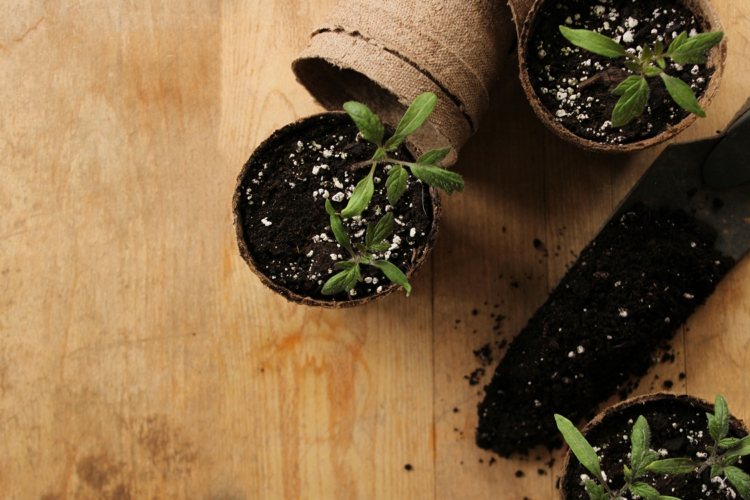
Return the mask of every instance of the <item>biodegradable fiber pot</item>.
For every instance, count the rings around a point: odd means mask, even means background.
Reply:
[[[337,211],[343,210],[356,183],[369,172],[369,163],[376,145],[358,138],[358,130],[346,112],[334,112],[307,117],[277,130],[254,151],[239,175],[232,203],[237,240],[241,256],[266,286],[291,301],[305,305],[336,308],[360,305],[389,294],[398,288],[373,266],[361,266],[363,281],[358,283],[350,295],[345,292],[332,296],[322,295],[323,284],[338,271],[333,267],[337,261],[350,259],[348,252],[336,244],[324,203],[328,197]],[[395,221],[393,233],[387,237],[391,245],[379,258],[388,259],[409,277],[422,265],[435,242],[441,214],[439,193],[411,177],[405,193],[393,207],[388,204],[385,186],[386,174],[380,166],[376,172],[374,197],[360,218],[346,219],[344,225],[353,245],[363,243],[367,222],[377,222],[388,210],[394,213]],[[412,161],[420,152],[406,142],[393,154],[406,161]],[[386,139],[394,132],[386,130]]]
[[[536,0],[526,16],[520,36],[519,51],[520,77],[528,98],[537,116],[553,131],[562,138],[588,150],[611,152],[629,152],[649,147],[670,139],[693,123],[697,117],[674,105],[675,111],[670,114],[667,96],[661,111],[657,111],[655,91],[664,94],[663,84],[657,76],[650,79],[652,96],[648,102],[666,123],[645,131],[639,129],[646,120],[635,125],[636,120],[622,128],[621,142],[604,142],[594,136],[606,127],[591,125],[586,134],[578,135],[561,123],[562,118],[555,114],[562,111],[550,110],[543,101],[554,102],[553,96],[559,100],[558,81],[552,81],[557,75],[533,74],[531,69],[550,64],[556,72],[561,61],[575,57],[592,56],[581,48],[578,54],[548,54],[541,50],[536,34],[545,30],[552,33],[544,36],[545,41],[554,37],[564,40],[557,30],[557,24],[567,24],[575,28],[579,18],[573,19],[577,12],[567,18],[563,16],[557,23],[550,23],[554,10],[573,8],[573,4],[554,0]],[[726,39],[709,52],[707,62],[703,70],[707,77],[699,79],[695,88],[699,103],[705,110],[716,94],[723,71],[726,55]],[[669,8],[673,5],[682,6],[692,13],[698,25],[697,32],[721,31],[722,26],[717,13],[710,0],[671,0],[667,2],[653,2],[656,7]],[[600,79],[596,86],[588,84],[589,89],[582,91],[582,82],[568,86],[578,93],[578,102],[585,101],[592,87],[604,89],[599,91],[609,99],[610,110],[617,97],[611,97],[611,90],[626,76],[624,72],[612,75],[595,67],[599,58],[611,62],[613,69],[622,67],[622,59],[608,59],[593,55],[587,62],[595,61],[587,77],[592,78],[597,68],[607,79]],[[640,42],[638,37],[653,38],[662,31],[666,37],[672,33],[670,14],[666,14],[659,20],[660,26],[658,33],[649,32],[637,26],[632,26],[632,32],[637,35],[633,46]],[[643,2],[634,3],[629,0],[609,0],[603,3],[580,0],[580,4],[591,3],[590,8],[604,9],[608,12],[612,6],[634,9],[643,8]],[[601,103],[595,102],[592,107],[583,106],[574,114],[585,123],[602,122],[610,117],[596,116],[597,120],[590,119],[596,106],[603,107],[603,97]],[[613,29],[633,20],[626,15],[608,18],[606,12],[601,18]],[[535,86],[542,92],[547,89],[550,94],[541,98]],[[564,83],[561,90],[568,90]],[[683,77],[689,72],[685,68]],[[675,71],[668,66],[667,71]],[[665,46],[669,40],[665,38]]]
[[[663,458],[687,458],[696,459],[696,453],[706,453],[706,447],[714,444],[708,430],[706,414],[715,412],[713,405],[704,400],[692,396],[666,393],[658,393],[633,398],[612,406],[595,417],[582,431],[588,442],[597,449],[602,469],[611,482],[611,486],[618,488],[625,484],[623,474],[623,464],[629,464],[630,440],[633,424],[640,416],[644,416],[649,425],[651,433],[651,449],[659,451]],[[701,474],[666,475],[649,473],[640,480],[654,487],[663,495],[680,498],[685,500],[703,498],[731,498],[721,484],[710,480],[710,469]],[[581,482],[581,474],[591,475],[569,450],[565,457],[560,486],[561,500],[590,500]],[[730,415],[728,437],[743,438],[748,432],[743,422]],[[736,465],[746,472],[750,472],[750,460]],[[733,402],[728,401],[730,410]]]
[[[510,14],[505,2],[494,0],[383,0],[376,2],[361,0],[348,0],[337,4],[325,22],[314,31],[307,47],[292,65],[297,78],[324,107],[330,110],[339,110],[344,102],[354,100],[366,104],[387,123],[396,124],[408,105],[420,94],[429,91],[438,95],[438,104],[426,125],[411,137],[412,142],[423,151],[449,146],[453,148],[444,164],[453,164],[461,147],[476,130],[489,102],[489,89],[497,80],[499,68],[515,37]]]

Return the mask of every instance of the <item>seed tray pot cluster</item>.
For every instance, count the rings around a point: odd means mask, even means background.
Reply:
[[[321,293],[324,283],[339,270],[334,269],[336,262],[349,259],[349,255],[335,240],[325,208],[327,198],[338,212],[344,208],[356,185],[369,171],[369,162],[377,146],[359,137],[357,127],[345,112],[331,112],[308,117],[277,130],[255,150],[239,175],[233,199],[234,223],[240,254],[265,285],[289,300],[300,304],[333,308],[356,306],[390,294],[399,287],[373,266],[361,266],[363,279],[351,292],[328,296]],[[353,245],[364,241],[367,224],[377,222],[386,212],[393,211],[395,220],[393,235],[389,236],[390,248],[378,256],[398,266],[409,278],[420,268],[435,243],[441,214],[439,193],[418,181],[410,178],[408,189],[395,206],[389,206],[385,186],[386,176],[384,171],[376,180],[375,192],[371,203],[361,216],[343,221]],[[417,152],[406,143],[395,154],[396,158],[413,162]],[[391,128],[386,133],[386,139],[394,132]]]
[[[582,431],[588,442],[597,449],[601,467],[613,485],[624,485],[623,464],[629,464],[631,447],[630,438],[634,422],[642,415],[647,421],[651,432],[651,448],[660,452],[663,458],[695,458],[697,454],[706,453],[707,447],[714,444],[707,427],[706,413],[714,413],[714,406],[694,396],[659,393],[631,399],[611,407],[598,415]],[[662,494],[687,500],[703,498],[733,498],[727,490],[728,483],[710,481],[710,468],[699,474],[666,475],[649,473],[640,480],[654,487]],[[591,475],[569,450],[565,458],[560,488],[562,500],[590,500],[581,482],[581,475]],[[739,438],[747,436],[748,432],[743,422],[730,415],[728,437]],[[750,460],[734,464],[746,473],[750,472]],[[632,498],[628,491],[625,498]]]
[[[608,152],[628,152],[652,146],[673,137],[694,122],[697,117],[681,108],[672,101],[659,77],[649,77],[650,98],[645,113],[619,129],[611,127],[612,109],[619,98],[611,91],[631,73],[623,68],[623,58],[612,59],[594,54],[573,45],[558,31],[560,25],[575,29],[594,30],[617,40],[626,48],[637,49],[645,44],[651,46],[660,38],[665,46],[680,32],[698,33],[722,30],[718,14],[709,0],[546,0],[537,0],[529,12],[522,30],[519,55],[521,81],[534,111],[543,122],[560,137],[585,149]],[[681,66],[667,63],[665,73],[681,79],[692,87],[700,105],[705,109],[716,94],[723,71],[726,54],[726,40],[709,51],[706,64]]]

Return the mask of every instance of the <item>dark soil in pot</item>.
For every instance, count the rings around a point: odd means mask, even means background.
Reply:
[[[673,337],[675,331],[713,291],[716,285],[733,265],[733,260],[713,249],[715,234],[711,228],[683,212],[653,212],[641,205],[617,220],[611,221],[583,251],[576,262],[514,340],[485,389],[486,397],[479,407],[479,421],[476,439],[479,446],[505,456],[542,444],[553,446],[561,444],[553,414],[560,413],[575,422],[583,418],[598,404],[617,392],[630,377],[643,375],[651,364],[655,349]]]
[[[233,202],[236,230],[241,254],[266,285],[291,300],[305,304],[332,307],[356,305],[393,291],[396,287],[376,267],[361,266],[363,280],[350,292],[327,297],[320,292],[324,283],[338,271],[333,267],[337,261],[350,259],[348,252],[335,241],[325,209],[326,198],[330,198],[337,212],[344,208],[357,182],[370,171],[361,164],[372,157],[376,146],[360,138],[356,127],[346,113],[325,113],[301,120],[277,131],[256,149],[239,176]],[[409,276],[421,265],[435,241],[439,219],[439,196],[413,177],[406,192],[394,207],[388,204],[385,187],[386,173],[380,165],[376,174],[376,188],[372,201],[360,218],[346,219],[344,223],[353,244],[363,242],[367,222],[377,222],[387,211],[393,211],[396,223],[393,232],[388,238],[392,247],[379,255],[397,266]],[[410,162],[415,159],[405,145],[393,156]]]
[[[583,0],[551,1],[547,0],[537,14],[527,47],[526,64],[529,80],[538,98],[554,120],[574,134],[584,139],[609,144],[626,144],[641,141],[662,134],[691,114],[673,102],[660,77],[648,77],[650,96],[647,107],[642,115],[621,128],[612,128],[611,121],[612,111],[619,98],[611,91],[633,72],[624,68],[624,58],[612,59],[592,53],[571,44],[558,30],[561,25],[576,29],[593,30],[616,40],[627,49],[638,52],[647,43],[651,48],[657,40],[662,40],[666,47],[679,33],[686,32],[691,34],[711,31],[708,21],[692,11],[682,2],[675,0]],[[715,69],[710,65],[680,65],[668,62],[665,71],[668,75],[679,78],[689,85],[699,99],[705,93]]]
[[[694,397],[661,393],[632,399],[610,408],[601,414],[584,429],[583,433],[589,442],[597,451],[602,468],[613,486],[619,487],[625,483],[623,475],[623,464],[628,464],[631,447],[630,438],[634,422],[642,415],[648,422],[651,432],[651,448],[660,452],[663,458],[696,458],[714,444],[708,430],[706,413],[714,413],[713,405]],[[654,487],[662,494],[686,500],[704,498],[734,498],[726,488],[731,488],[731,483],[726,482],[726,487],[722,489],[722,483],[710,481],[710,469],[700,474],[665,475],[648,473],[640,480]],[[561,496],[563,500],[590,500],[580,482],[581,474],[591,475],[572,454],[568,453],[561,483]],[[729,437],[741,438],[747,435],[747,431],[740,421],[731,416]],[[750,474],[750,460],[735,465]],[[624,498],[631,499],[632,495],[628,492]]]

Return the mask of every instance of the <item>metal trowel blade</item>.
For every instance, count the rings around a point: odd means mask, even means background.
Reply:
[[[664,208],[675,210],[680,209],[713,227],[717,234],[715,248],[738,261],[750,250],[750,112],[745,105],[742,113],[723,134],[710,138],[668,146],[640,179],[606,222],[605,226],[613,219],[619,218],[637,204],[641,203],[653,210]]]

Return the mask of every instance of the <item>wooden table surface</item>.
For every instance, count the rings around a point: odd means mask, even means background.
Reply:
[[[455,168],[466,178],[466,192],[445,200],[440,239],[407,299],[401,292],[357,310],[327,311],[292,305],[264,288],[238,255],[229,206],[238,171],[255,146],[278,127],[321,110],[294,78],[289,64],[337,0],[84,0],[11,0],[0,19],[0,496],[5,499],[437,499],[554,499],[561,454],[538,450],[527,458],[497,459],[472,443],[481,385],[470,386],[465,376],[481,365],[472,352],[483,344],[513,338],[661,148],[622,157],[583,153],[549,134],[534,116],[519,86],[515,59],[509,59],[480,132],[470,140]],[[662,364],[644,378],[636,394],[661,389],[664,379],[675,381],[672,390],[710,398],[720,391],[739,418],[749,418],[747,368],[750,355],[750,259],[743,259],[674,339],[675,362]],[[750,0],[715,0],[729,38],[727,68],[720,93],[703,118],[677,138],[678,142],[710,136],[723,128],[750,94]],[[506,316],[498,333],[492,313]],[[534,248],[535,237],[542,241],[550,256]]]

